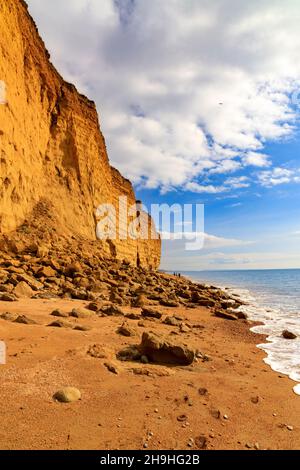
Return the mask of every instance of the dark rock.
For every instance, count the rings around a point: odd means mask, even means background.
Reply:
[[[117,357],[119,360],[124,361],[138,361],[140,360],[142,355],[138,348],[135,346],[129,346],[118,352]]]
[[[51,313],[51,316],[63,318],[67,318],[69,317],[69,313],[63,312],[61,310],[57,309],[55,310]]]
[[[69,323],[58,320],[53,322],[48,325],[49,327],[64,328],[70,328],[73,326]]]
[[[175,300],[161,299],[160,301],[160,305],[167,307],[170,307],[175,308],[179,307],[179,303],[176,301]]]
[[[216,310],[214,313],[215,316],[221,318],[229,320],[237,320],[237,316],[235,314],[229,313],[225,311],[221,310]]]
[[[203,435],[201,435],[195,438],[195,444],[197,448],[202,449],[206,449],[207,447],[207,442],[208,444],[207,438]]]
[[[292,340],[297,338],[297,335],[292,332],[288,330],[284,330],[282,333],[283,338],[287,339]]]
[[[37,323],[33,320],[29,318],[24,315],[20,315],[13,321],[16,323],[29,325],[33,325]]]
[[[173,316],[167,316],[163,322],[165,324],[171,326],[178,326],[180,325],[180,321]]]
[[[163,337],[162,336],[152,332],[144,332],[142,337],[142,341],[140,346],[140,350],[142,354],[147,356],[153,362],[170,364],[187,365],[192,364],[195,358],[195,352],[184,345],[178,343],[174,340],[170,340]]]
[[[132,313],[128,313],[130,314],[126,314],[125,316],[127,319],[134,320],[140,320],[141,316],[140,314]]]
[[[17,301],[17,299],[15,295],[14,294],[4,293],[0,293],[0,301],[8,302],[12,302]]]
[[[161,319],[162,315],[162,313],[156,310],[148,308],[143,308],[142,311],[141,315],[144,317],[159,319]]]
[[[136,335],[136,331],[132,328],[126,323],[122,323],[124,324],[118,328],[117,333],[123,336],[128,337],[132,337]]]
[[[108,316],[124,316],[124,312],[116,305],[112,305],[114,304],[111,305],[103,306],[100,311],[105,315]]]

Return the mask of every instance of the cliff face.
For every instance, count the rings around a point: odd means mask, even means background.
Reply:
[[[96,209],[101,204],[113,203],[118,211],[118,197],[126,195],[128,199],[128,205],[135,204],[135,195],[131,183],[110,166],[103,136],[100,130],[97,112],[94,103],[78,93],[74,86],[65,82],[49,61],[49,55],[27,10],[24,0],[0,0],[0,78],[6,85],[6,105],[0,105],[0,231],[4,235],[16,229],[28,219],[42,201],[50,204],[55,214],[55,231],[63,235],[78,235],[91,240],[96,240]],[[105,254],[121,259],[126,258],[134,264],[157,268],[160,261],[160,240],[122,240],[118,239],[110,242],[99,241]]]

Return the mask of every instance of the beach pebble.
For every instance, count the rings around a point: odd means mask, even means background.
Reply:
[[[287,339],[292,340],[297,338],[297,335],[292,332],[288,330],[284,330],[282,333],[283,338]]]
[[[221,415],[221,414],[220,410],[214,409],[212,410],[211,411],[211,415],[216,419],[220,419]]]
[[[207,446],[207,440],[206,436],[202,435],[199,435],[195,440],[195,444],[197,448],[201,449],[205,449]]]
[[[189,446],[187,447],[193,447],[195,444],[195,442],[193,438],[190,438],[187,445]]]
[[[53,398],[58,401],[62,403],[71,403],[76,401],[80,399],[81,397],[81,393],[77,388],[73,387],[65,387],[55,393]]]
[[[255,396],[251,398],[251,402],[254,404],[258,404],[261,400],[261,397],[257,396]]]
[[[188,418],[186,415],[181,415],[177,417],[177,421],[180,422],[186,422]]]

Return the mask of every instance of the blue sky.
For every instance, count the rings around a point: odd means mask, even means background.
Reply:
[[[296,0],[254,0],[250,2],[231,0],[170,0],[163,2],[156,0],[68,0],[60,1],[28,0],[30,10],[49,49],[54,63],[62,74],[97,103],[111,162],[134,182],[138,196],[148,207],[154,203],[205,203],[205,246],[199,252],[187,252],[183,240],[164,241],[162,267],[171,270],[287,268],[300,267],[300,173],[299,152],[300,144],[298,95],[300,79],[300,35],[299,31],[300,3]]]

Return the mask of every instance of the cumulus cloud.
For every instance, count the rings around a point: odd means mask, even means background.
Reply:
[[[284,138],[293,132],[295,115],[288,97],[297,86],[300,75],[299,51],[300,47],[299,23],[300,3],[292,0],[254,0],[247,2],[232,0],[170,0],[166,3],[159,0],[51,0],[28,0],[29,7],[47,44],[55,64],[66,77],[96,101],[111,160],[125,174],[137,184],[152,188],[160,187],[165,191],[177,187],[197,192],[207,192],[213,194],[236,187],[234,183],[202,184],[203,175],[225,175],[243,170],[247,166],[263,168],[272,164],[263,151],[265,141]],[[264,185],[268,176],[259,179]]]
[[[270,187],[277,186],[282,184],[295,183],[300,183],[300,169],[293,170],[279,167],[276,167],[269,171],[264,171],[258,174],[258,178],[262,186],[270,188]]]

